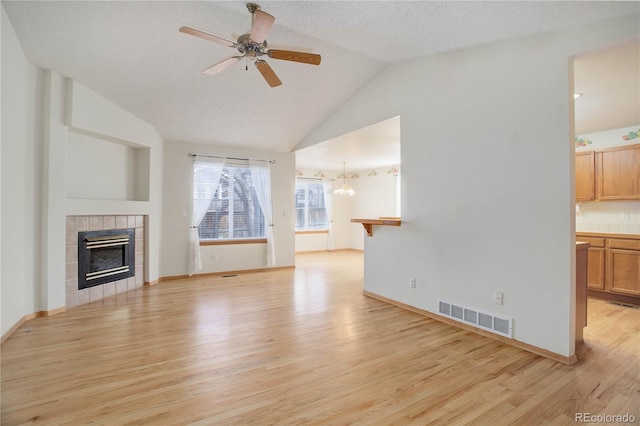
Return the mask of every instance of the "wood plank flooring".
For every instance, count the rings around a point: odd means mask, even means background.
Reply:
[[[574,424],[575,413],[627,414],[640,418],[640,309],[627,308],[596,300],[589,300],[589,321],[578,364],[566,366],[362,295],[362,255],[354,251],[298,255],[296,269],[164,282],[76,308],[55,316],[35,319],[21,326],[2,346],[2,424],[82,425],[87,424],[126,425],[392,425],[503,425]]]

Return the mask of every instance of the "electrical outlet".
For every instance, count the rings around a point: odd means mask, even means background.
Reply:
[[[216,260],[217,262],[218,258],[217,254],[212,254],[211,256],[211,260],[215,262]]]
[[[498,305],[502,305],[503,303],[503,293],[499,291],[495,291],[494,294],[494,303]]]
[[[410,281],[410,288],[416,288],[416,280],[415,278],[411,278]]]

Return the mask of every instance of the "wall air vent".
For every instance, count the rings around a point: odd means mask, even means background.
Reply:
[[[478,325],[485,328],[492,328],[493,320],[493,316],[487,314],[481,313],[480,312],[479,317]]]
[[[439,308],[438,312],[447,316],[450,316],[451,314],[451,305],[448,303],[441,301],[439,303]]]
[[[496,334],[512,338],[512,319],[481,311],[474,308],[467,307],[440,300],[438,302],[438,313],[446,317],[451,318],[457,321],[474,326],[474,327],[492,332]]]
[[[451,316],[457,319],[462,320],[463,320],[463,314],[464,310],[462,307],[454,305],[452,305],[451,308]]]
[[[496,317],[494,317],[494,322],[493,329],[497,332],[502,334],[509,335],[511,338],[511,321],[509,320],[504,319]]]

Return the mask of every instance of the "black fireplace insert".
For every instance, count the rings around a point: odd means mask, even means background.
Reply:
[[[78,232],[78,289],[83,289],[135,276],[135,228]]]

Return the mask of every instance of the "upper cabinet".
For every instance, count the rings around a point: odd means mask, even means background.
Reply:
[[[576,177],[575,181],[576,201],[591,201],[595,200],[595,152],[593,151],[576,153],[575,162],[575,167]]]
[[[636,144],[613,148],[596,152],[596,170],[597,198],[600,200],[640,200],[640,144]]]
[[[635,144],[605,149],[576,153],[575,167],[576,173],[576,202],[591,201],[640,200],[640,144]]]

